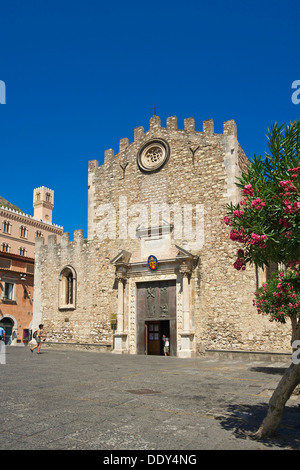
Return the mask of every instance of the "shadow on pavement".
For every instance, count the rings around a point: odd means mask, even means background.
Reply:
[[[280,375],[280,376],[284,375],[284,374],[288,368],[289,367],[270,367],[266,366],[262,367],[261,366],[259,367],[252,367],[248,369],[249,371],[265,373],[265,374],[276,375]]]
[[[227,418],[219,418],[221,426],[226,430],[230,431],[234,434],[236,438],[257,440],[254,436],[254,434],[258,429],[266,415],[268,410],[268,404],[262,403],[264,404],[252,405],[245,404],[235,405],[230,405],[227,407],[227,411],[231,416]],[[274,438],[266,439],[261,439],[258,441],[271,448],[276,445],[276,447],[295,449],[300,450],[300,405],[295,406],[286,406],[284,415],[275,435]]]

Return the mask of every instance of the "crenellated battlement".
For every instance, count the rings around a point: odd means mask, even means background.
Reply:
[[[54,234],[48,236],[48,242],[46,245],[43,237],[37,237],[35,240],[35,245],[37,252],[41,247],[45,247],[45,249],[51,249],[54,247],[59,247],[65,249],[77,245],[81,246],[85,243],[84,238],[83,229],[77,229],[79,230],[74,230],[73,234],[74,236],[73,241],[70,241],[70,232],[64,232],[61,237],[60,242],[61,243],[57,243],[57,236]]]
[[[184,124],[183,129],[178,128],[177,120],[177,116],[171,116],[166,119],[166,127],[161,127],[161,120],[159,116],[155,115],[150,118],[149,127],[149,131],[145,132],[145,128],[141,126],[134,129],[134,141],[130,142],[128,138],[122,138],[119,142],[119,150],[117,154],[115,154],[114,150],[111,148],[104,151],[104,164],[108,164],[116,157],[134,143],[138,144],[145,139],[145,137],[148,133],[152,133],[162,131],[178,132],[180,134],[184,133],[202,136],[204,137],[217,136],[237,136],[237,128],[234,120],[228,120],[223,123],[223,134],[215,133],[213,119],[210,119],[202,121],[202,130],[198,131],[195,127],[195,119],[192,117],[184,119]],[[89,163],[89,171],[93,172],[98,168],[99,164],[98,160],[91,160]]]

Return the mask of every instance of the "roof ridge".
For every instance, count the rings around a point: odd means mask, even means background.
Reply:
[[[8,209],[12,209],[19,212],[23,212],[19,207],[11,203],[1,196],[0,197],[0,206],[7,207]]]

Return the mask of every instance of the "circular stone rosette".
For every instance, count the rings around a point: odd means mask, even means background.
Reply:
[[[141,170],[145,172],[153,172],[158,170],[162,168],[168,160],[170,152],[169,146],[167,142],[161,139],[153,139],[153,140],[146,142],[140,149],[138,153],[137,160],[138,165]]]

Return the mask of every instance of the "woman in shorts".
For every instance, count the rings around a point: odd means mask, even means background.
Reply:
[[[39,329],[37,331],[36,339],[35,337],[37,343],[35,347],[31,348],[31,352],[33,352],[33,350],[37,348],[38,349],[37,353],[40,354],[41,345],[42,337],[44,337],[46,336],[42,334],[43,326],[43,324],[39,324]]]

